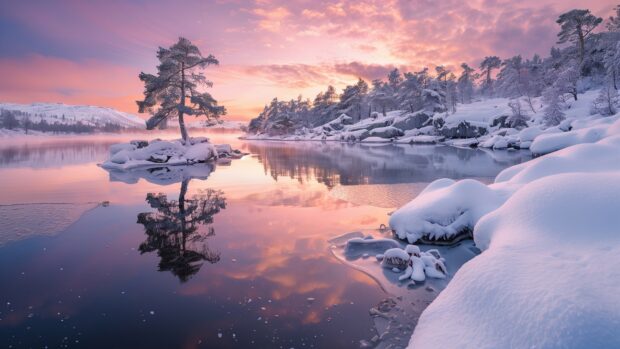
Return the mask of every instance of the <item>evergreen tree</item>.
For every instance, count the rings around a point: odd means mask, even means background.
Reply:
[[[362,118],[363,103],[366,96],[368,92],[368,85],[363,79],[359,78],[357,84],[347,86],[340,97],[340,101],[338,105],[338,110],[337,114],[339,115],[344,113],[358,121]]]
[[[3,128],[9,129],[13,129],[19,127],[19,121],[16,117],[12,111],[6,110],[1,110],[0,113]]]
[[[501,61],[499,57],[495,56],[488,56],[480,63],[480,68],[484,77],[484,80],[481,85],[481,89],[482,93],[488,96],[493,96],[493,90],[492,71],[500,67],[501,65]]]
[[[615,12],[615,16],[610,16],[606,25],[608,30],[612,32],[620,32],[620,5],[618,5],[614,8]]]
[[[396,90],[400,84],[403,80],[399,70],[395,68],[395,69],[391,71],[388,75],[388,83],[393,90]]]
[[[578,9],[574,9],[559,16],[558,20],[556,22],[562,27],[558,35],[558,44],[562,44],[568,42],[576,43],[578,52],[579,64],[583,63],[585,52],[585,40],[602,21],[602,18],[592,15],[589,10]]]
[[[144,100],[137,102],[140,113],[147,112],[153,116],[147,121],[147,129],[153,129],[164,120],[171,118],[178,118],[182,137],[185,142],[189,139],[184,120],[184,115],[204,116],[208,119],[216,119],[225,114],[227,110],[222,106],[218,106],[217,102],[208,92],[200,93],[198,87],[212,87],[212,82],[208,81],[201,70],[210,65],[216,65],[220,62],[212,55],[204,57],[198,48],[185,38],[179,38],[178,42],[168,48],[160,47],[157,53],[157,57],[160,63],[157,67],[157,75],[148,74],[143,72],[138,77],[145,83]]]
[[[457,84],[458,92],[460,99],[461,103],[471,103],[473,97],[474,89],[474,79],[475,81],[474,69],[470,67],[465,63],[461,63],[462,72],[458,79]]]

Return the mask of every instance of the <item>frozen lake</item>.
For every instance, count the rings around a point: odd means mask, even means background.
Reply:
[[[312,142],[298,143],[242,141],[230,133],[210,135],[214,143],[229,143],[250,155],[229,164],[202,165],[180,176],[177,169],[164,168],[132,174],[109,173],[96,165],[107,157],[109,144],[137,138],[156,138],[152,135],[55,137],[0,140],[0,342],[3,347],[53,347],[122,348],[141,347],[158,348],[187,347],[358,348],[377,333],[368,310],[390,296],[373,278],[333,257],[328,240],[343,233],[376,229],[387,222],[388,213],[412,199],[430,182],[438,178],[473,178],[489,182],[504,168],[529,159],[529,152],[464,149],[427,145],[368,145]]]

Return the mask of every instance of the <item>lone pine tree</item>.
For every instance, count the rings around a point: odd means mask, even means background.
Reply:
[[[159,124],[170,118],[177,118],[183,140],[187,141],[189,137],[187,131],[184,120],[184,115],[204,116],[211,120],[216,119],[227,112],[223,106],[219,106],[216,100],[208,92],[200,92],[199,89],[213,86],[211,81],[207,80],[202,71],[209,65],[219,65],[218,61],[213,55],[203,56],[198,48],[187,39],[180,37],[178,42],[168,48],[159,47],[157,54],[160,63],[157,67],[157,75],[148,74],[143,72],[138,77],[145,83],[144,97],[143,101],[137,101],[140,113],[147,112],[151,114],[151,118],[147,120],[146,125],[149,130],[154,129]]]

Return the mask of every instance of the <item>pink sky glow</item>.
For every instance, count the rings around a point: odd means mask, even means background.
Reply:
[[[255,116],[272,97],[293,98],[300,94],[311,99],[330,83],[339,89],[361,77],[368,80],[383,77],[391,69],[418,70],[424,66],[444,65],[456,67],[463,61],[476,66],[485,55],[505,57],[517,54],[528,56],[535,54],[547,55],[556,38],[557,28],[555,21],[560,13],[573,8],[588,8],[597,16],[608,17],[617,2],[596,0],[590,2],[549,0],[506,1],[502,0],[446,1],[417,0],[355,1],[266,0],[164,1],[69,1],[56,2],[42,1],[2,2],[0,9],[0,101],[25,103],[38,102],[57,102],[106,106],[137,114],[135,100],[141,98],[142,86],[137,77],[140,71],[155,72],[157,46],[169,46],[180,36],[185,36],[199,46],[204,54],[214,54],[221,62],[220,66],[207,68],[206,75],[215,83],[210,92],[229,110],[228,119],[245,120]]]

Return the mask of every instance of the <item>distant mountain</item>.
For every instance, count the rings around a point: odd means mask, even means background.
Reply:
[[[144,128],[146,124],[144,120],[135,115],[119,111],[111,108],[104,107],[77,105],[69,105],[58,103],[38,103],[28,104],[0,103],[0,110],[12,111],[18,119],[28,118],[31,123],[39,123],[44,120],[49,124],[57,123],[63,125],[72,125],[78,122],[85,125],[97,128],[101,128],[107,125],[114,125],[123,128]]]

